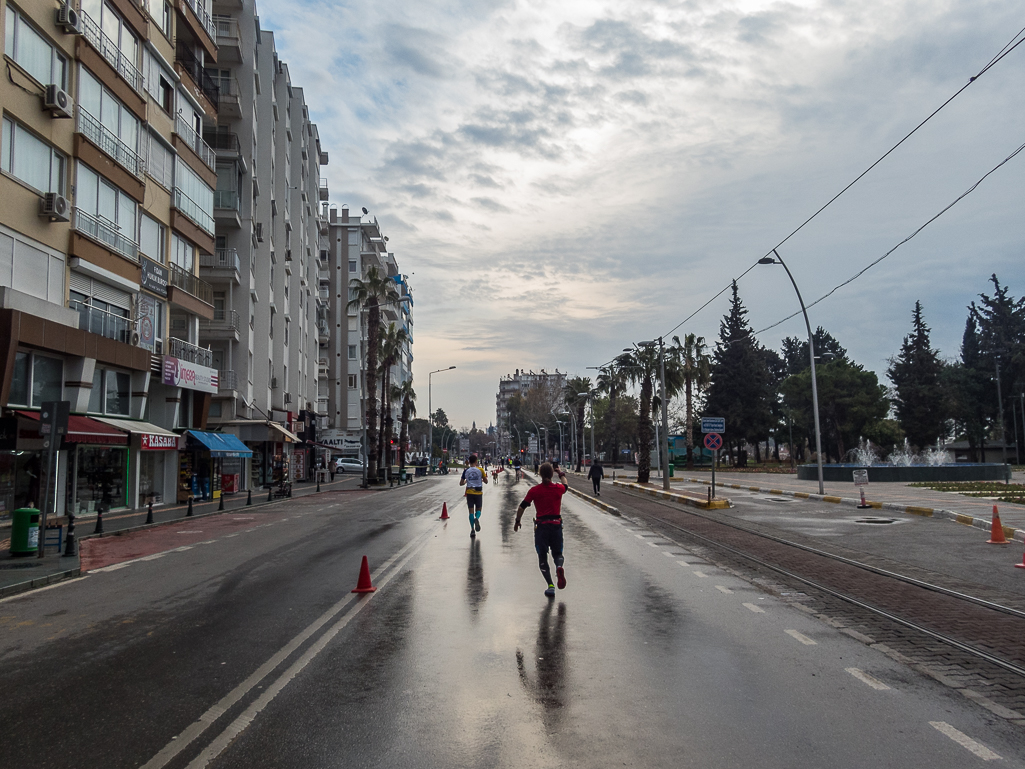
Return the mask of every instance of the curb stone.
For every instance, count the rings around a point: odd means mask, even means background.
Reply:
[[[709,502],[702,499],[697,499],[678,493],[668,492],[663,490],[650,488],[634,482],[615,480],[612,485],[643,493],[652,496],[703,509],[727,509],[733,506],[728,500],[716,499]]]
[[[932,517],[944,519],[983,530],[988,532],[991,528],[991,520],[939,508],[932,508],[894,503],[868,501],[869,506],[874,509],[880,509],[925,517]],[[752,486],[744,486],[739,484],[717,483],[717,486],[763,493],[790,496],[797,498],[858,507],[861,499],[844,498],[835,496]],[[1025,543],[1025,529],[1018,529],[1008,526],[1002,526],[1006,538]],[[710,485],[710,481],[697,478],[682,478],[684,481],[706,485]]]
[[[28,580],[0,588],[0,599],[1,599],[24,593],[53,584],[81,576],[81,572],[79,568],[75,568],[50,574],[44,577],[40,577],[32,580]]]

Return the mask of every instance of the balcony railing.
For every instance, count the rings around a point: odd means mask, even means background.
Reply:
[[[220,90],[216,82],[204,69],[199,60],[190,48],[180,41],[176,48],[176,59],[210,101],[216,109],[219,105]]]
[[[107,246],[112,250],[125,257],[135,262],[139,262],[138,246],[135,242],[120,234],[118,225],[101,217],[94,216],[76,208],[74,214],[73,226],[75,230]]]
[[[168,354],[185,361],[208,367],[212,367],[213,363],[213,354],[211,350],[205,349],[192,344],[180,339],[173,337],[169,339],[168,350]]]
[[[239,45],[240,37],[239,29],[237,21],[233,18],[229,17],[215,17],[213,21],[216,33],[216,39],[218,46],[226,45],[230,44]]]
[[[215,230],[215,225],[213,217],[208,213],[198,204],[190,198],[180,188],[175,187],[173,191],[173,203],[174,207],[183,213],[200,227],[205,230],[208,234],[213,235]]]
[[[192,11],[193,11],[200,23],[212,39],[216,40],[217,31],[210,15],[201,4],[197,3],[196,0],[184,0]]]
[[[231,310],[226,310],[222,308],[214,308],[214,319],[201,321],[200,325],[201,329],[214,330],[233,330],[237,332],[239,330],[240,318],[238,312]]]
[[[321,178],[319,181],[319,199],[322,201],[327,201],[329,198],[329,193],[328,182],[326,178]]]
[[[98,23],[92,19],[88,13],[81,11],[80,17],[82,21],[85,38],[108,62],[123,79],[137,92],[141,94],[143,90],[143,79],[142,74],[135,64],[120,50],[115,42],[103,32]]]
[[[71,301],[68,306],[79,313],[79,329],[121,342],[130,344],[132,332],[135,328],[136,322],[129,318],[99,309],[77,301]]]
[[[141,178],[143,171],[142,162],[138,154],[109,129],[78,104],[76,108],[76,130],[82,134],[103,151],[135,176]]]
[[[233,132],[221,131],[204,132],[203,140],[218,153],[235,156],[241,156],[241,145],[237,135]]]
[[[213,289],[209,284],[193,275],[179,266],[172,263],[169,267],[169,284],[209,304],[213,305]]]
[[[223,391],[238,390],[238,385],[237,374],[232,370],[218,370],[218,387],[219,391]]]
[[[214,195],[214,209],[227,209],[235,211],[239,211],[240,207],[240,200],[238,192],[234,190],[215,190]]]
[[[232,269],[240,273],[240,259],[238,255],[237,249],[216,249],[216,254],[200,254],[200,266],[215,269]]]
[[[214,151],[189,124],[184,118],[182,114],[178,113],[176,123],[176,132],[185,142],[201,159],[210,169],[216,171],[216,155]]]

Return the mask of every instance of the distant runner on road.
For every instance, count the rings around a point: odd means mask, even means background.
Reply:
[[[567,490],[565,473],[560,470],[558,475],[563,483],[553,483],[552,479],[555,471],[552,464],[545,462],[539,468],[541,483],[531,488],[517,509],[514,531],[518,531],[521,525],[521,519],[525,511],[533,503],[535,507],[534,532],[535,547],[539,560],[539,568],[547,583],[546,597],[554,598],[555,590],[548,560],[548,553],[550,549],[556,566],[558,588],[563,590],[566,586],[563,550],[564,542],[561,515],[561,499]]]
[[[471,454],[468,459],[469,466],[464,469],[460,481],[460,486],[466,486],[465,496],[469,512],[470,537],[475,538],[476,532],[481,530],[479,520],[482,509],[483,484],[488,482],[487,476],[477,464],[478,460],[476,454]]]

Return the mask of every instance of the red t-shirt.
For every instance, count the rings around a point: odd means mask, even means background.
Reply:
[[[530,488],[521,504],[525,507],[533,503],[536,511],[536,523],[541,524],[561,524],[561,498],[566,492],[566,485],[559,483],[541,483]]]

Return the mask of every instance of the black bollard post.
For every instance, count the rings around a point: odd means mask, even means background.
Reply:
[[[272,503],[273,499],[273,487],[269,485],[268,490],[268,496],[267,501]]]
[[[96,534],[103,534],[102,510],[97,510],[97,517],[95,529],[93,533]]]
[[[292,498],[292,486],[290,482],[287,486],[287,495],[286,493],[287,498]]]
[[[251,488],[248,490],[248,494],[246,506],[251,506],[252,504],[252,490]]]
[[[222,511],[225,509],[224,506],[224,495],[223,490],[219,498],[219,504],[218,511]]]
[[[148,505],[148,511],[146,521],[147,526],[154,523],[153,510],[153,501],[151,496]]]
[[[77,544],[74,532],[74,523],[75,517],[73,513],[68,513],[68,529],[65,541],[66,542],[64,556],[67,557],[72,557],[77,555]]]
[[[190,494],[188,501],[188,507],[187,511],[186,516],[187,517],[193,516],[193,498]]]
[[[321,473],[318,472],[316,478],[317,478],[316,487],[316,492],[320,492],[321,490],[320,482],[321,478]]]

